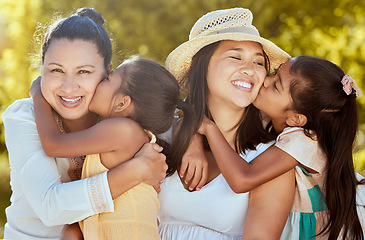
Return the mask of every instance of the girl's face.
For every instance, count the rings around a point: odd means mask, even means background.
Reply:
[[[105,119],[105,118],[109,118],[113,116],[114,111],[113,110],[118,93],[121,86],[123,73],[123,65],[121,65],[110,73],[108,77],[101,81],[97,87],[89,107],[89,110],[96,113]]]
[[[270,117],[275,127],[276,126],[283,126],[289,114],[293,112],[290,108],[292,104],[292,98],[290,92],[290,85],[293,78],[289,71],[292,64],[290,60],[285,63],[279,66],[277,70],[275,75],[267,76],[260,90],[256,99],[253,103],[258,109],[262,111]]]
[[[77,40],[57,39],[52,42],[45,55],[42,72],[41,89],[44,97],[54,110],[64,119],[73,120],[80,119],[89,115],[89,104],[94,94],[97,85],[105,75],[104,59],[98,53],[97,47],[92,43],[81,40]]]
[[[225,107],[229,106],[241,110],[253,102],[257,95],[266,75],[265,60],[262,48],[260,44],[256,42],[246,41],[222,41],[213,54],[209,62],[207,75],[208,95],[208,103],[210,108],[213,107],[217,104],[225,104]]]

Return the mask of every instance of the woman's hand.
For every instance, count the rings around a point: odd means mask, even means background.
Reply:
[[[69,225],[69,224],[64,225],[64,226],[61,233],[60,240],[84,240],[83,235],[78,223],[77,222],[75,223]]]
[[[205,155],[204,150],[202,139],[201,135],[196,133],[192,138],[191,142],[182,158],[182,161],[179,173],[180,177],[184,180],[186,184],[189,184],[189,190],[191,191],[195,189],[198,191],[204,186],[207,180],[208,174],[208,161]]]
[[[166,156],[160,152],[164,149],[155,143],[146,143],[139,151],[134,157],[134,161],[140,161],[142,173],[143,182],[151,185],[155,188],[157,192],[160,192],[160,186],[161,182],[166,176],[166,172],[168,168],[166,161]]]
[[[165,154],[159,153],[163,150],[158,144],[146,143],[143,146],[132,159],[116,166],[109,170],[107,174],[109,186],[111,193],[113,199],[115,199],[125,192],[143,182],[152,185],[158,193],[160,191],[160,187],[161,181],[165,178],[167,169],[166,158]]]
[[[41,79],[41,76],[39,76],[34,80],[33,81],[31,85],[29,95],[33,98],[39,94],[43,94],[41,92],[41,87],[40,83]]]

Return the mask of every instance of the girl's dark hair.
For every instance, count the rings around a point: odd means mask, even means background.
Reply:
[[[216,42],[202,48],[192,59],[191,66],[185,78],[188,87],[187,102],[194,108],[195,117],[194,132],[197,131],[201,124],[205,115],[209,118],[214,121],[210,113],[208,105],[208,88],[206,76],[207,76],[208,67],[211,57],[217,48],[220,42]],[[264,129],[263,125],[256,123],[261,122],[260,111],[251,104],[246,108],[238,127],[236,134],[235,150],[239,153],[248,149],[255,149],[256,145],[260,143],[265,143],[275,139],[275,135],[270,133]],[[270,69],[269,60],[265,52],[263,51],[265,59],[265,67],[268,74]],[[206,140],[204,140],[206,148],[208,148]]]
[[[180,99],[180,89],[177,81],[171,73],[159,64],[153,61],[139,58],[135,56],[123,63],[122,79],[123,79],[120,90],[123,94],[130,96],[134,104],[134,112],[131,117],[135,121],[140,124],[142,128],[150,131],[156,135],[163,133],[170,129],[174,121],[176,108],[183,110],[184,117],[179,124],[176,132],[173,136],[171,147],[167,162],[169,167],[167,173],[169,176],[178,169],[181,159],[189,144],[193,133],[193,127],[192,127],[194,116],[191,107]],[[169,146],[162,143],[164,148]],[[160,139],[158,143],[162,142]]]
[[[104,59],[104,63],[105,69],[108,69],[109,64],[111,63],[112,53],[112,46],[110,38],[103,26],[104,22],[102,15],[91,8],[82,8],[78,9],[76,13],[66,18],[64,18],[54,23],[48,30],[45,37],[42,47],[42,63],[44,63],[44,59],[47,51],[53,40],[60,39],[66,39],[71,41],[78,39],[93,43],[95,44],[101,57]]]
[[[356,208],[356,189],[358,184],[362,184],[356,178],[353,164],[352,149],[357,131],[358,121],[356,98],[355,94],[345,95],[341,81],[345,74],[341,68],[329,61],[311,56],[301,56],[293,59],[290,72],[294,78],[291,84],[291,94],[293,101],[293,109],[297,112],[303,114],[307,117],[307,124],[303,127],[308,137],[314,137],[310,134],[314,132],[320,145],[328,159],[326,167],[325,193],[328,212],[328,221],[318,234],[329,234],[327,239],[337,239],[341,233],[341,238],[345,239],[347,235],[350,239],[362,240],[364,237],[357,213]]]

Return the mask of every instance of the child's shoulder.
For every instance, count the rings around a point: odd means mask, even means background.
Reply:
[[[275,145],[277,147],[289,154],[294,158],[302,165],[306,167],[314,170],[319,173],[323,172],[326,162],[326,157],[323,151],[319,146],[318,142],[315,138],[315,136],[310,137],[306,135],[303,129],[298,127],[289,127],[284,129],[284,130],[277,138]]]
[[[303,128],[297,127],[287,127],[278,135],[277,139],[279,139],[284,136],[291,135],[299,135],[304,134],[304,132]]]
[[[100,127],[106,128],[115,133],[116,134],[123,134],[123,136],[132,136],[139,133],[144,133],[143,129],[138,123],[133,120],[129,118],[119,117],[114,117],[116,118],[112,118],[106,119],[104,120],[99,123]]]

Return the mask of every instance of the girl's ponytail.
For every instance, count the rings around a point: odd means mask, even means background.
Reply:
[[[343,83],[345,75],[341,68],[329,61],[311,56],[299,56],[293,61],[289,72],[296,78],[301,80],[293,81],[290,89],[293,102],[293,108],[295,111],[305,115],[308,119],[307,124],[303,127],[307,135],[311,137],[314,131],[319,144],[327,157],[326,169],[324,187],[328,215],[324,218],[327,222],[316,236],[328,234],[328,239],[335,239],[340,238],[347,239],[360,240],[365,239],[357,213],[356,196],[357,185],[361,184],[356,178],[353,163],[352,153],[353,145],[357,131],[358,119],[356,100],[356,94],[343,90],[349,85]]]
[[[171,155],[167,158],[168,165],[167,176],[171,175],[179,168],[181,164],[181,160],[184,154],[190,143],[192,137],[194,133],[195,117],[194,111],[191,106],[187,103],[180,99],[179,99],[177,104],[177,108],[181,110],[183,115],[177,122],[177,128],[173,134],[171,148]]]
[[[343,234],[343,238],[348,235],[352,239],[363,239],[363,235],[361,226],[357,216],[356,203],[356,190],[358,183],[355,174],[352,155],[353,143],[356,135],[358,122],[355,95],[347,96],[344,106],[337,112],[320,113],[325,116],[321,117],[318,126],[324,126],[321,130],[317,130],[320,134],[318,137],[319,142],[328,157],[326,184],[326,202],[329,213],[328,222],[322,230],[323,233],[328,232],[329,239],[334,239]]]

